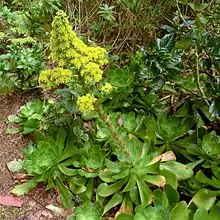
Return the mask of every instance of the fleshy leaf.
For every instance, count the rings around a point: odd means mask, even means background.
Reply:
[[[176,175],[179,181],[180,180],[184,180],[189,178],[193,176],[193,170],[189,167],[178,162],[174,161],[169,161],[165,163],[162,163],[160,166],[160,168],[163,172],[163,170],[167,170]]]
[[[173,209],[171,212],[171,220],[188,220],[189,216],[188,218],[188,214],[187,205],[185,201],[181,201],[183,202],[178,203]]]
[[[220,192],[218,191],[213,191],[206,189],[202,189],[196,193],[193,197],[190,203],[193,202],[200,208],[207,209],[205,210],[210,210],[214,204],[216,200],[216,196],[220,194]]]
[[[116,192],[105,206],[104,208],[103,215],[111,209],[118,205],[122,202],[123,196],[121,194],[117,193]]]
[[[15,186],[13,190],[11,192],[16,195],[19,196],[20,196],[24,195],[37,186],[38,183],[37,183],[35,179],[32,179],[30,180],[25,183]]]

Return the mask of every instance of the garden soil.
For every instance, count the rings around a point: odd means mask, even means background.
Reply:
[[[9,115],[17,113],[21,105],[31,97],[19,94],[14,94],[10,96],[9,95],[5,96],[0,95],[0,196],[11,196],[10,192],[16,184],[19,184],[21,180],[16,179],[16,176],[7,169],[7,163],[15,159],[22,159],[22,153],[21,149],[25,147],[29,141],[29,137],[25,137],[21,134],[11,135],[6,134],[7,126],[6,120]],[[0,206],[0,220],[33,220],[56,219],[63,219],[55,216],[46,209],[45,206],[54,202],[54,196],[57,193],[53,193],[53,195],[45,193],[43,187],[39,187],[28,195],[20,198],[24,205],[20,208],[9,206]],[[53,218],[50,218],[52,214]],[[57,200],[57,196],[55,199]]]

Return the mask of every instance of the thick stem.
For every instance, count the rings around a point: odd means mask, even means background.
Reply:
[[[102,120],[106,121],[105,122],[108,126],[110,130],[112,135],[114,138],[118,143],[121,148],[127,157],[131,155],[130,154],[124,143],[121,139],[118,134],[115,130],[114,126],[110,121],[107,115],[104,113],[103,112],[99,104],[97,104],[96,108],[98,113]]]

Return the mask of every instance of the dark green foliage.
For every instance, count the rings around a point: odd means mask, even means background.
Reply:
[[[0,67],[0,84],[1,82],[0,91],[2,93],[7,93],[11,92],[16,89],[20,89],[25,90],[36,86],[38,81],[38,76],[39,72],[43,69],[44,63],[42,54],[43,50],[43,46],[39,43],[34,43],[30,46],[28,46],[29,42],[22,42],[23,39],[20,39],[21,43],[16,39],[18,41],[14,42],[12,40],[12,44],[6,46],[3,50],[5,51],[0,57],[1,64]]]

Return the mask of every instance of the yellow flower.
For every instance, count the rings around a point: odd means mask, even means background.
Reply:
[[[39,76],[39,83],[43,88],[44,89],[49,89],[54,88],[62,84],[67,84],[69,81],[71,77],[72,73],[70,70],[65,69],[58,67],[59,68],[44,70],[42,71]]]
[[[54,104],[56,102],[52,99],[49,99],[48,102],[50,104]]]
[[[94,105],[97,99],[91,94],[89,93],[84,96],[80,97],[77,98],[77,105],[79,110],[83,113],[87,113],[94,110]]]
[[[87,46],[81,39],[77,37],[76,33],[73,31],[65,13],[59,10],[53,21],[52,25],[52,29],[50,41],[50,49],[51,53],[50,55],[50,59],[55,62],[61,67],[65,66],[67,67],[71,65],[78,69],[81,75],[84,79],[86,83],[90,83],[90,81],[95,82],[99,82],[102,78],[102,69],[99,67],[108,63],[107,57],[106,59],[107,52],[105,49],[97,46]]]
[[[99,68],[98,64],[91,62],[89,62],[81,71],[80,73],[83,78],[85,79],[86,83],[93,82],[93,81],[95,82],[99,82],[102,78],[103,71]]]
[[[106,93],[110,93],[112,90],[112,85],[109,83],[105,83],[105,85],[101,87],[100,91]]]

